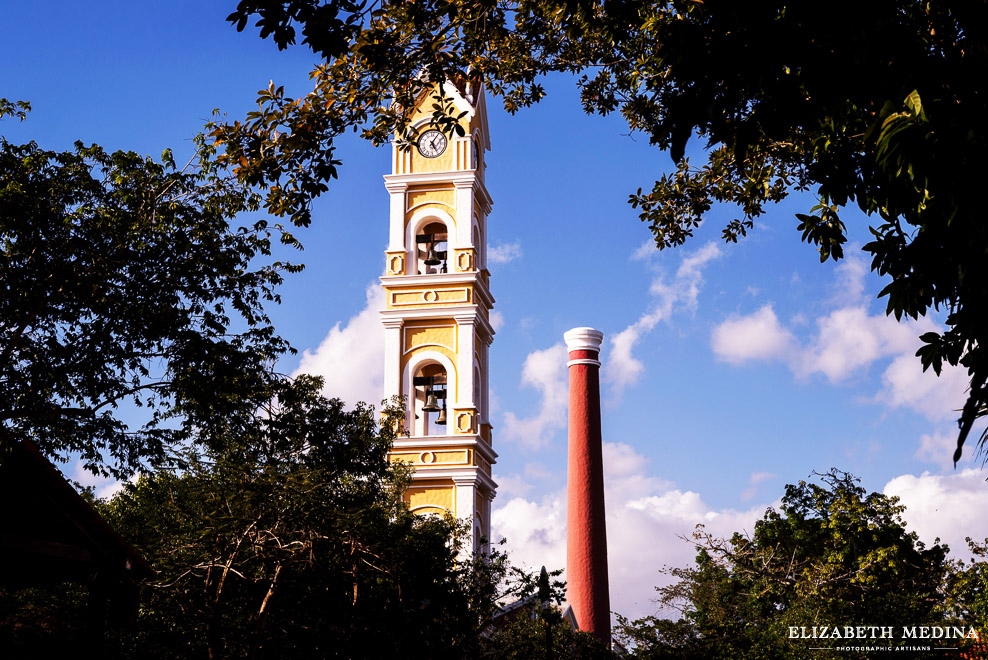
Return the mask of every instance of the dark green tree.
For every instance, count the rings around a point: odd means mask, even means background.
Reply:
[[[495,588],[503,566],[501,559],[458,560],[460,531],[454,520],[411,515],[400,497],[408,476],[402,465],[387,462],[395,424],[380,425],[373,409],[362,404],[348,412],[340,401],[319,396],[319,380],[303,377],[293,382],[283,381],[256,418],[224,430],[232,435],[219,442],[206,442],[188,456],[183,470],[160,470],[142,477],[102,506],[108,522],[144,553],[158,573],[144,588],[137,637],[123,645],[126,657],[307,658],[470,657],[494,609]]]
[[[332,139],[351,126],[378,144],[397,134],[412,144],[416,136],[407,134],[408,111],[432,80],[484,81],[510,112],[539,101],[545,93],[539,81],[551,72],[575,73],[587,113],[621,112],[631,130],[670,153],[677,167],[630,198],[662,248],[684,244],[714,202],[736,205],[738,213],[722,232],[725,241],[738,241],[767,209],[794,191],[812,191],[819,202],[796,217],[803,240],[817,248],[821,260],[842,258],[846,234],[841,211],[852,204],[873,218],[873,240],[864,246],[875,272],[891,280],[881,292],[889,314],[916,318],[933,309],[945,312],[947,330],[924,334],[918,355],[925,369],[960,364],[970,375],[970,394],[959,419],[958,454],[976,419],[988,411],[988,317],[979,310],[988,293],[988,238],[979,185],[988,176],[984,119],[988,112],[983,71],[988,67],[988,2],[907,0],[737,3],[731,0],[639,0],[564,2],[557,0],[429,0],[411,3],[373,3],[351,0],[242,0],[229,18],[242,31],[255,16],[261,35],[284,49],[298,40],[324,59],[312,72],[314,92],[296,100],[274,85],[259,96],[260,108],[241,121],[215,126],[213,134],[243,180],[268,187],[265,204],[276,213],[305,219],[310,198],[324,191],[339,162],[333,160]],[[453,130],[442,98],[436,102],[436,124]],[[693,138],[703,149],[690,160],[685,146]]]
[[[541,612],[535,617],[527,615],[518,617],[483,640],[484,652],[478,658],[494,660],[612,660],[617,656],[590,633],[575,630],[567,623],[561,621],[548,625],[546,619],[546,612]],[[547,629],[551,639],[551,647],[546,644]],[[551,648],[551,654],[546,652]]]
[[[507,566],[506,584],[510,587],[510,598],[501,601],[508,606],[482,638],[482,652],[476,657],[493,660],[609,660],[617,657],[590,633],[577,631],[564,618],[561,608],[565,595],[565,582],[558,579],[561,570],[549,572],[543,567],[537,576],[511,566]]]
[[[745,658],[812,658],[811,646],[829,646],[834,640],[790,639],[790,627],[835,626],[893,626],[895,639],[873,641],[880,646],[901,643],[901,627],[946,624],[944,581],[950,573],[946,546],[937,544],[927,548],[904,528],[900,515],[904,509],[895,498],[876,493],[867,494],[850,475],[834,470],[819,476],[823,484],[807,482],[787,486],[779,511],[770,508],[748,536],[736,533],[729,539],[714,538],[699,527],[693,537],[698,549],[695,566],[668,570],[677,583],[658,589],[660,604],[681,614],[677,621],[650,616],[633,622],[622,619],[618,634],[642,659]],[[868,657],[868,652],[851,653],[841,657]]]
[[[968,625],[976,627],[979,631],[984,629],[988,623],[988,556],[988,538],[983,542],[976,542],[968,537],[967,542],[972,559],[968,561],[957,561],[952,564],[946,585],[948,618],[959,625]],[[988,645],[981,650],[988,651]]]
[[[177,165],[168,150],[158,160],[123,151],[108,153],[98,146],[78,143],[71,152],[47,151],[33,142],[19,145],[0,137],[0,437],[29,437],[52,459],[78,453],[88,469],[122,477],[168,457],[169,451],[193,432],[227,417],[248,414],[266,395],[270,363],[289,348],[275,335],[262,304],[279,299],[275,291],[283,272],[297,267],[270,261],[272,239],[294,244],[294,237],[262,220],[239,228],[232,220],[239,213],[257,208],[257,197],[211,161],[212,149],[200,142],[197,156],[185,168]],[[0,114],[24,117],[30,106],[0,100]],[[144,421],[129,425],[123,421],[122,406],[138,412],[129,418]]]

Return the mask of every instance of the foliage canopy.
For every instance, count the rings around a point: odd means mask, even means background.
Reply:
[[[123,644],[127,657],[192,657],[299,658],[468,657],[478,648],[480,631],[489,621],[502,561],[458,560],[460,530],[454,520],[412,515],[400,498],[408,479],[405,468],[386,459],[393,439],[392,424],[379,425],[374,409],[361,405],[348,412],[340,401],[319,396],[320,380],[303,377],[294,382],[281,382],[276,396],[263,406],[262,414],[246,424],[226,430],[231,436],[198,444],[206,450],[188,455],[184,471],[162,470],[142,477],[102,506],[107,520],[141,550],[156,569],[156,577],[144,590],[137,637]]]
[[[658,589],[660,605],[681,615],[675,620],[648,617],[632,622],[622,619],[619,636],[643,659],[684,659],[719,657],[768,658],[812,658],[820,653],[810,647],[842,645],[840,640],[790,639],[791,627],[811,629],[815,626],[891,626],[892,638],[858,641],[859,646],[890,646],[915,644],[915,640],[903,640],[903,626],[981,626],[985,624],[983,562],[967,567],[947,560],[947,547],[938,543],[927,548],[905,529],[900,515],[904,509],[895,498],[876,493],[867,494],[850,475],[834,470],[820,476],[823,485],[809,482],[788,485],[779,510],[769,509],[749,536],[736,533],[729,539],[714,538],[699,527],[693,538],[698,550],[694,567],[669,569],[677,583]],[[873,654],[851,650],[840,655],[864,658]]]
[[[244,180],[269,187],[265,202],[271,211],[305,220],[310,198],[324,191],[339,162],[333,159],[332,140],[350,126],[378,144],[396,134],[413,143],[406,131],[410,109],[431,80],[484,81],[510,112],[539,101],[545,93],[539,81],[550,72],[575,73],[587,113],[621,112],[630,129],[671,154],[677,169],[659,177],[652,189],[629,196],[661,249],[686,242],[714,202],[736,205],[739,214],[723,230],[725,241],[739,241],[767,209],[794,191],[813,191],[819,203],[797,216],[797,229],[823,260],[842,258],[846,235],[841,209],[853,204],[875,219],[867,246],[875,272],[891,279],[882,292],[889,314],[917,318],[933,309],[945,312],[947,330],[922,335],[921,364],[939,373],[945,363],[968,369],[971,393],[960,415],[957,457],[976,419],[988,411],[988,317],[979,310],[988,295],[988,232],[981,207],[980,184],[986,176],[984,116],[988,116],[983,72],[988,68],[988,6],[985,2],[908,0],[737,3],[730,0],[622,0],[615,2],[540,0],[429,0],[411,3],[382,3],[347,0],[242,0],[229,19],[242,31],[255,16],[262,36],[285,48],[299,41],[325,60],[313,69],[314,92],[296,100],[274,85],[259,97],[259,109],[240,122],[214,125],[212,136],[225,147],[224,157]],[[691,138],[705,145],[701,163],[684,157]]]
[[[33,142],[17,146],[0,137],[0,428],[32,439],[48,456],[61,459],[78,452],[89,469],[123,477],[147,464],[160,461],[196,428],[212,426],[225,417],[247,414],[267,395],[270,363],[290,348],[275,335],[262,304],[278,300],[275,288],[292,264],[258,263],[270,255],[273,236],[294,244],[293,236],[262,220],[241,228],[231,223],[236,214],[259,207],[256,196],[220,170],[211,159],[212,149],[201,145],[196,158],[185,167],[178,166],[168,150],[158,160],[123,151],[108,153],[98,146],[77,143],[71,152],[47,151]],[[0,100],[0,114],[24,117],[30,106]],[[144,410],[145,422],[134,427],[125,422],[124,408]]]

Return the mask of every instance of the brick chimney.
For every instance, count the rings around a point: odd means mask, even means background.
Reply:
[[[569,353],[568,369],[569,374],[568,493],[567,518],[567,596],[581,630],[590,632],[609,647],[610,641],[610,618],[602,462],[599,372],[600,366],[599,355],[603,332],[592,328],[582,327],[573,329],[563,334]]]

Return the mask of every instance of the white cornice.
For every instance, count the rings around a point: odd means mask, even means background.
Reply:
[[[385,186],[389,191],[393,190],[391,186],[409,185],[424,183],[451,183],[456,187],[472,187],[486,207],[488,212],[493,203],[492,199],[483,180],[477,175],[475,170],[468,170],[460,171],[451,171],[394,174],[384,175]],[[400,191],[401,187],[395,190]]]
[[[494,463],[498,455],[487,443],[481,440],[479,435],[473,434],[465,434],[452,436],[410,436],[395,440],[392,449],[419,449],[427,451],[439,448],[451,448],[466,446],[474,448],[490,463]]]
[[[405,183],[405,184],[426,183],[453,183],[454,185],[458,182],[472,182],[476,180],[476,175],[472,170],[456,171],[449,171],[409,173],[390,174],[384,175],[385,185]]]
[[[492,499],[496,493],[497,485],[492,478],[478,467],[464,468],[445,468],[419,465],[415,465],[413,481],[417,479],[450,478],[455,484],[466,485],[481,485],[490,490]]]
[[[488,319],[480,313],[478,305],[461,305],[459,306],[407,309],[387,309],[379,311],[383,324],[395,319],[408,320],[414,320],[444,318],[452,318],[465,315],[474,315],[475,321],[489,337],[493,337],[495,332]]]
[[[465,273],[454,273],[419,275],[408,275],[380,276],[383,287],[398,287],[405,288],[439,286],[450,284],[468,284],[473,285],[481,300],[487,308],[491,309],[496,301],[491,294],[487,283],[481,278],[477,272],[469,272]],[[444,306],[442,309],[451,309]]]
[[[476,272],[465,272],[457,273],[447,273],[383,276],[379,278],[385,286],[432,286],[453,283],[464,284],[462,283],[475,284],[482,283]]]

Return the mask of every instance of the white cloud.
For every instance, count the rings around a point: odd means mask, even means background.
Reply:
[[[938,537],[950,546],[952,556],[967,556],[966,536],[983,541],[988,535],[988,519],[983,515],[984,503],[988,495],[985,471],[967,468],[960,472],[947,475],[935,475],[925,472],[921,476],[907,475],[899,476],[889,481],[883,490],[884,494],[899,497],[906,510],[903,515],[909,529],[916,532],[924,543],[931,544]]]
[[[523,318],[519,322],[519,326],[522,330],[526,332],[539,326],[541,322],[537,316],[528,316]]]
[[[664,566],[690,566],[696,553],[693,546],[682,539],[689,536],[697,524],[703,524],[708,533],[726,537],[736,531],[751,531],[769,504],[758,504],[746,510],[715,509],[706,504],[699,493],[679,489],[669,482],[647,475],[647,460],[627,445],[604,443],[605,488],[611,609],[632,618],[656,612],[653,587],[670,583],[669,577],[658,572]],[[983,470],[967,469],[951,475],[903,475],[890,480],[883,490],[886,495],[899,497],[906,510],[903,516],[908,528],[929,545],[938,537],[952,547],[952,556],[966,556],[965,536],[980,540],[988,537],[988,521],[981,513],[988,490]],[[565,489],[535,502],[518,496],[493,510],[494,538],[505,538],[514,563],[536,569],[543,565],[551,569],[565,566],[566,502]],[[754,486],[776,477],[770,472],[755,472],[749,480]]]
[[[630,258],[633,261],[644,261],[649,259],[658,254],[659,251],[655,244],[654,240],[650,239],[644,242],[637,248],[633,252]]]
[[[547,468],[541,463],[537,462],[529,462],[525,464],[524,472],[525,476],[531,481],[532,479],[541,480],[551,479],[557,476],[555,473]]]
[[[506,475],[494,473],[494,480],[498,485],[498,496],[510,499],[517,496],[524,496],[534,488],[537,482],[553,482],[558,485],[558,474],[549,470],[539,462],[529,462],[525,466],[522,474],[513,473]],[[562,477],[565,479],[565,472]]]
[[[776,474],[768,472],[755,472],[751,474],[749,481],[749,487],[743,490],[740,495],[741,501],[749,501],[756,495],[759,484],[777,477]]]
[[[664,566],[691,566],[696,548],[686,540],[699,523],[713,536],[727,537],[736,532],[750,532],[769,506],[779,507],[779,500],[757,504],[744,510],[712,508],[698,492],[677,488],[670,482],[648,474],[648,460],[627,445],[606,442],[603,447],[611,609],[632,618],[657,612],[653,587],[671,583],[670,577],[659,572]],[[938,537],[952,547],[951,556],[966,556],[966,535],[978,540],[988,538],[988,520],[981,514],[988,489],[983,470],[967,469],[950,475],[903,475],[888,481],[883,492],[888,496],[898,496],[906,508],[903,518],[925,543],[931,544]],[[531,501],[519,496],[501,504],[496,499],[492,519],[494,540],[507,539],[506,546],[515,564],[536,569],[543,565],[550,569],[566,566],[566,493],[564,488],[541,499]],[[754,472],[748,481],[754,486],[777,477],[770,472]]]
[[[499,331],[503,327],[505,323],[504,317],[502,313],[496,310],[491,310],[489,318],[491,325],[495,332]]]
[[[947,431],[938,428],[934,433],[920,435],[920,445],[914,455],[918,459],[944,467],[952,465],[952,457],[956,448],[957,436],[957,430]]]
[[[556,431],[565,426],[568,407],[568,390],[566,366],[567,352],[565,345],[559,343],[547,349],[532,352],[526,358],[523,368],[521,382],[522,386],[531,387],[539,391],[541,399],[538,411],[531,416],[519,419],[513,412],[506,412],[503,418],[503,437],[523,444],[526,448],[537,449],[549,443]]]
[[[531,482],[521,475],[516,474],[502,475],[495,472],[493,475],[494,482],[498,484],[497,493],[500,498],[524,497],[534,486]]]
[[[517,566],[535,569],[545,566],[551,571],[565,566],[566,556],[565,530],[566,526],[565,490],[537,501],[530,501],[520,497],[516,497],[499,506],[496,501],[492,513],[492,536],[495,543],[507,538],[506,545],[512,561]]]
[[[883,389],[876,395],[876,400],[894,408],[907,407],[922,414],[932,421],[940,421],[957,418],[966,398],[969,382],[965,368],[945,365],[939,378],[931,369],[923,373],[921,362],[914,355],[914,350],[897,358],[887,367],[882,376]],[[918,339],[914,345],[918,348],[919,343]]]
[[[899,322],[883,314],[869,315],[865,306],[839,308],[816,320],[818,333],[813,343],[792,367],[801,377],[816,373],[823,373],[832,384],[847,379],[858,370],[881,358],[904,353],[914,354],[917,347],[919,334],[933,328],[933,324],[926,321]]]
[[[603,443],[611,610],[634,617],[655,613],[654,587],[670,583],[669,577],[658,572],[665,566],[686,566],[693,562],[695,548],[685,540],[701,522],[712,534],[726,536],[736,531],[751,530],[754,522],[764,513],[765,506],[756,506],[746,511],[716,510],[707,505],[698,493],[677,489],[671,482],[651,476],[647,471],[648,460],[628,445],[619,443]],[[518,496],[499,507],[496,502],[492,517],[494,539],[505,538],[514,563],[536,569],[543,565],[550,569],[564,567],[566,554],[566,504],[565,489],[537,501],[528,501]]]
[[[503,243],[489,247],[487,258],[488,262],[494,264],[505,264],[522,257],[523,253],[521,246],[520,241],[516,241],[509,243]]]
[[[378,284],[371,284],[366,291],[366,306],[343,326],[339,322],[332,328],[315,351],[305,350],[293,375],[305,373],[322,376],[326,381],[322,393],[329,397],[338,397],[350,406],[360,401],[378,406],[383,398],[384,332],[378,311],[384,308],[384,292]]]
[[[709,262],[721,256],[722,251],[716,243],[710,242],[697,251],[684,257],[672,282],[668,284],[662,276],[657,277],[650,286],[650,293],[657,299],[635,322],[609,339],[609,351],[603,367],[602,379],[610,385],[610,404],[619,401],[624,389],[637,383],[644,371],[644,364],[633,355],[634,348],[661,320],[666,319],[677,309],[682,308],[695,311],[700,288],[703,283],[702,270]],[[639,259],[639,252],[643,254],[644,245],[632,256]]]
[[[964,392],[968,382],[963,369],[946,366],[940,379],[931,371],[923,373],[915,352],[920,346],[919,335],[940,329],[929,317],[899,322],[883,313],[869,314],[863,280],[869,270],[863,256],[851,255],[837,270],[837,280],[828,304],[837,306],[816,317],[814,335],[802,341],[795,336],[794,329],[805,324],[805,318],[794,317],[787,327],[780,322],[771,304],[765,305],[749,315],[732,315],[713,329],[710,346],[719,359],[737,365],[755,361],[777,360],[785,363],[797,378],[804,379],[820,373],[831,383],[841,383],[858,375],[876,362],[889,361],[882,377],[882,387],[873,399],[892,408],[907,407],[937,422],[954,416],[965,400]]]
[[[771,304],[766,304],[753,314],[746,316],[732,316],[715,328],[712,334],[712,347],[715,353],[720,359],[736,365],[754,360],[789,359],[796,347],[796,341],[791,332],[781,326]]]
[[[644,335],[651,331],[661,318],[662,314],[646,313],[633,324],[609,338],[610,344],[606,359],[603,365],[603,379],[610,384],[612,397],[615,401],[619,400],[625,388],[637,383],[645,369],[644,364],[633,355],[634,347]]]
[[[832,300],[832,304],[863,303],[868,302],[869,296],[865,294],[865,278],[870,270],[867,261],[857,250],[857,246],[848,248],[848,255],[835,269],[837,284]]]

